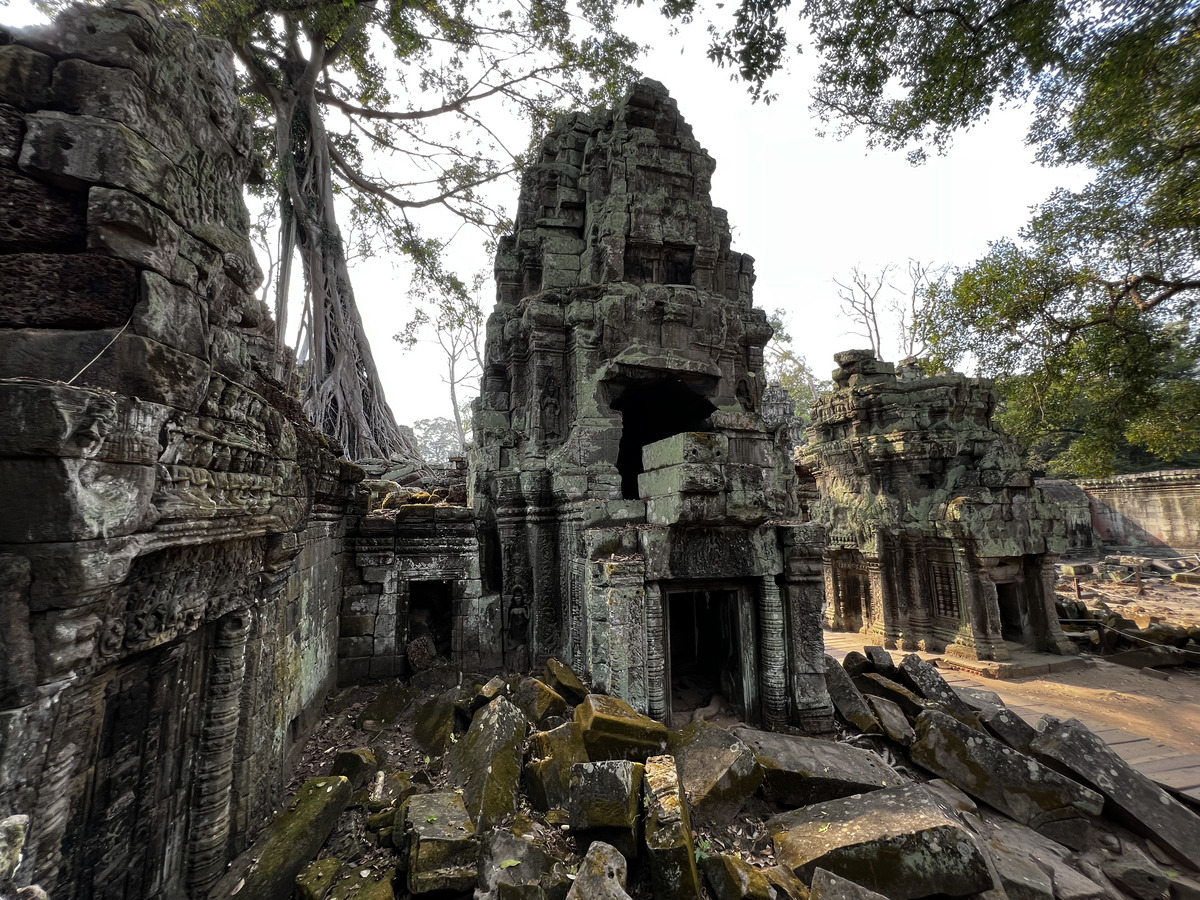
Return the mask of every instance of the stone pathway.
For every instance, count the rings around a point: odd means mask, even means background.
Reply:
[[[1007,706],[1034,726],[1045,713],[1064,719],[1077,718],[1112,747],[1124,759],[1156,782],[1200,805],[1200,754],[1174,747],[1146,734],[1138,734],[1116,725],[1101,703],[1091,704],[1087,712],[1049,704],[1029,704],[1027,697],[1019,696],[1017,679],[1024,681],[1052,672],[1068,671],[1085,667],[1114,665],[1106,662],[1022,652],[1002,677],[997,677],[994,664],[956,664],[953,668],[940,668],[942,675],[952,687],[991,691],[1000,696]],[[826,653],[840,661],[851,650],[863,650],[863,635],[825,631]],[[1170,706],[1164,705],[1162,723],[1165,731],[1170,732]],[[922,658],[933,660],[940,658],[938,654],[921,653]],[[907,654],[892,650],[892,656],[898,661]]]

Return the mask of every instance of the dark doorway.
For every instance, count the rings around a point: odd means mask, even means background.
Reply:
[[[447,660],[451,658],[453,622],[454,579],[409,581],[409,643],[427,637],[431,640],[437,656]]]
[[[678,377],[670,377],[642,384],[630,385],[610,406],[622,413],[623,427],[618,451],[617,466],[621,476],[623,499],[639,499],[637,478],[643,471],[642,450],[645,445],[683,432],[705,430],[705,420],[717,409],[711,402],[693,390]]]
[[[696,590],[670,593],[668,597],[670,686],[672,721],[675,725],[691,722],[697,709],[710,709],[722,699],[744,718],[744,692],[737,590]]]
[[[842,570],[840,581],[840,610],[843,631],[852,632],[860,632],[869,620],[869,581],[864,573],[854,570]]]
[[[1022,586],[1014,582],[996,584],[1002,638],[1006,641],[1032,645],[1032,629],[1028,614]]]

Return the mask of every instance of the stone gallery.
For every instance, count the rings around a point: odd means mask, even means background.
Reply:
[[[645,852],[657,897],[699,896],[690,814],[728,823],[753,796],[787,813],[770,821],[780,863],[760,891],[737,857],[718,853],[701,867],[716,897],[795,897],[842,889],[861,856],[812,855],[804,835],[820,802],[853,829],[887,829],[917,808],[921,834],[956,848],[949,875],[907,869],[888,896],[968,895],[994,883],[979,842],[956,817],[972,800],[905,782],[876,755],[825,739],[847,724],[882,738],[884,721],[924,768],[959,785],[953,763],[919,749],[980,722],[916,656],[905,661],[896,706],[859,690],[824,653],[822,625],[865,632],[882,645],[1002,659],[1008,642],[1062,651],[1050,578],[1065,528],[991,420],[995,399],[984,382],[894,370],[861,351],[838,355],[837,390],[817,406],[811,439],[798,456],[789,400],[764,384],[763,349],[772,332],[753,300],[753,260],[731,249],[729,222],[708,196],[714,166],[661,84],[640,82],[614,109],[565,117],[524,175],[514,233],[501,242],[471,458],[433,486],[395,459],[354,464],[310,425],[274,372],[275,327],[262,303],[242,191],[254,161],[229,49],[136,2],[66,9],[52,27],[0,32],[0,534],[0,897],[139,898],[386,896],[477,888],[477,897],[623,897],[624,860]],[[438,689],[413,726],[425,770],[389,773],[373,749],[338,755],[334,773],[305,783],[282,818],[265,831],[332,691],[385,680],[389,686],[352,723],[392,727],[423,689]],[[1102,806],[1101,791],[1021,763],[1004,764],[1054,783],[1054,815],[1026,819],[1062,841]],[[551,821],[513,826],[519,783],[536,808],[591,847],[573,886],[562,861],[524,864]],[[338,821],[346,860],[359,838],[402,859],[383,882],[321,848]],[[736,738],[683,705],[689,691],[730,709],[747,728]],[[1188,820],[1165,802],[1163,833]],[[1004,803],[978,785],[961,789],[992,805]],[[856,807],[844,798],[870,790],[881,799]],[[1191,844],[1170,851],[1194,863]]]

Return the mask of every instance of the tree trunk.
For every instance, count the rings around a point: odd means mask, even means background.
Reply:
[[[419,453],[400,430],[386,401],[354,297],[336,217],[327,137],[314,97],[306,92],[290,92],[276,110],[276,132],[281,164],[285,169],[285,199],[289,206],[311,306],[312,353],[304,399],[305,411],[317,427],[341,444],[348,459],[387,458],[393,454],[419,460]]]

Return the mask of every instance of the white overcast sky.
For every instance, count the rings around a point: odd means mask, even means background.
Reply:
[[[808,89],[814,60],[810,55],[792,59],[791,73],[772,82],[780,98],[770,105],[752,104],[744,88],[705,58],[706,36],[700,21],[674,36],[656,11],[648,6],[621,14],[628,34],[652,48],[639,64],[645,75],[665,83],[699,141],[718,162],[712,185],[712,202],[728,211],[736,249],[756,259],[755,303],[767,311],[783,307],[795,348],[821,375],[833,369],[832,353],[865,344],[840,311],[834,278],[845,280],[854,265],[877,270],[890,262],[902,269],[908,259],[965,266],[986,252],[988,241],[1016,235],[1034,206],[1058,186],[1079,187],[1087,172],[1040,167],[1024,142],[1029,115],[1021,110],[1001,111],[957,138],[948,154],[913,168],[902,153],[867,149],[861,133],[842,140],[817,136],[818,124],[809,111]],[[410,313],[404,294],[403,273],[386,260],[375,260],[352,269],[357,297],[392,409],[402,424],[451,413],[447,392],[439,380],[444,364],[431,340],[407,354],[390,338],[406,324]],[[475,235],[463,230],[454,243],[454,256],[464,274],[491,267]],[[14,25],[36,20],[27,0],[13,0],[7,8],[0,6],[0,21]],[[517,185],[511,180],[497,186],[497,199],[511,211],[516,207]],[[882,337],[887,356],[896,357],[894,334]]]

